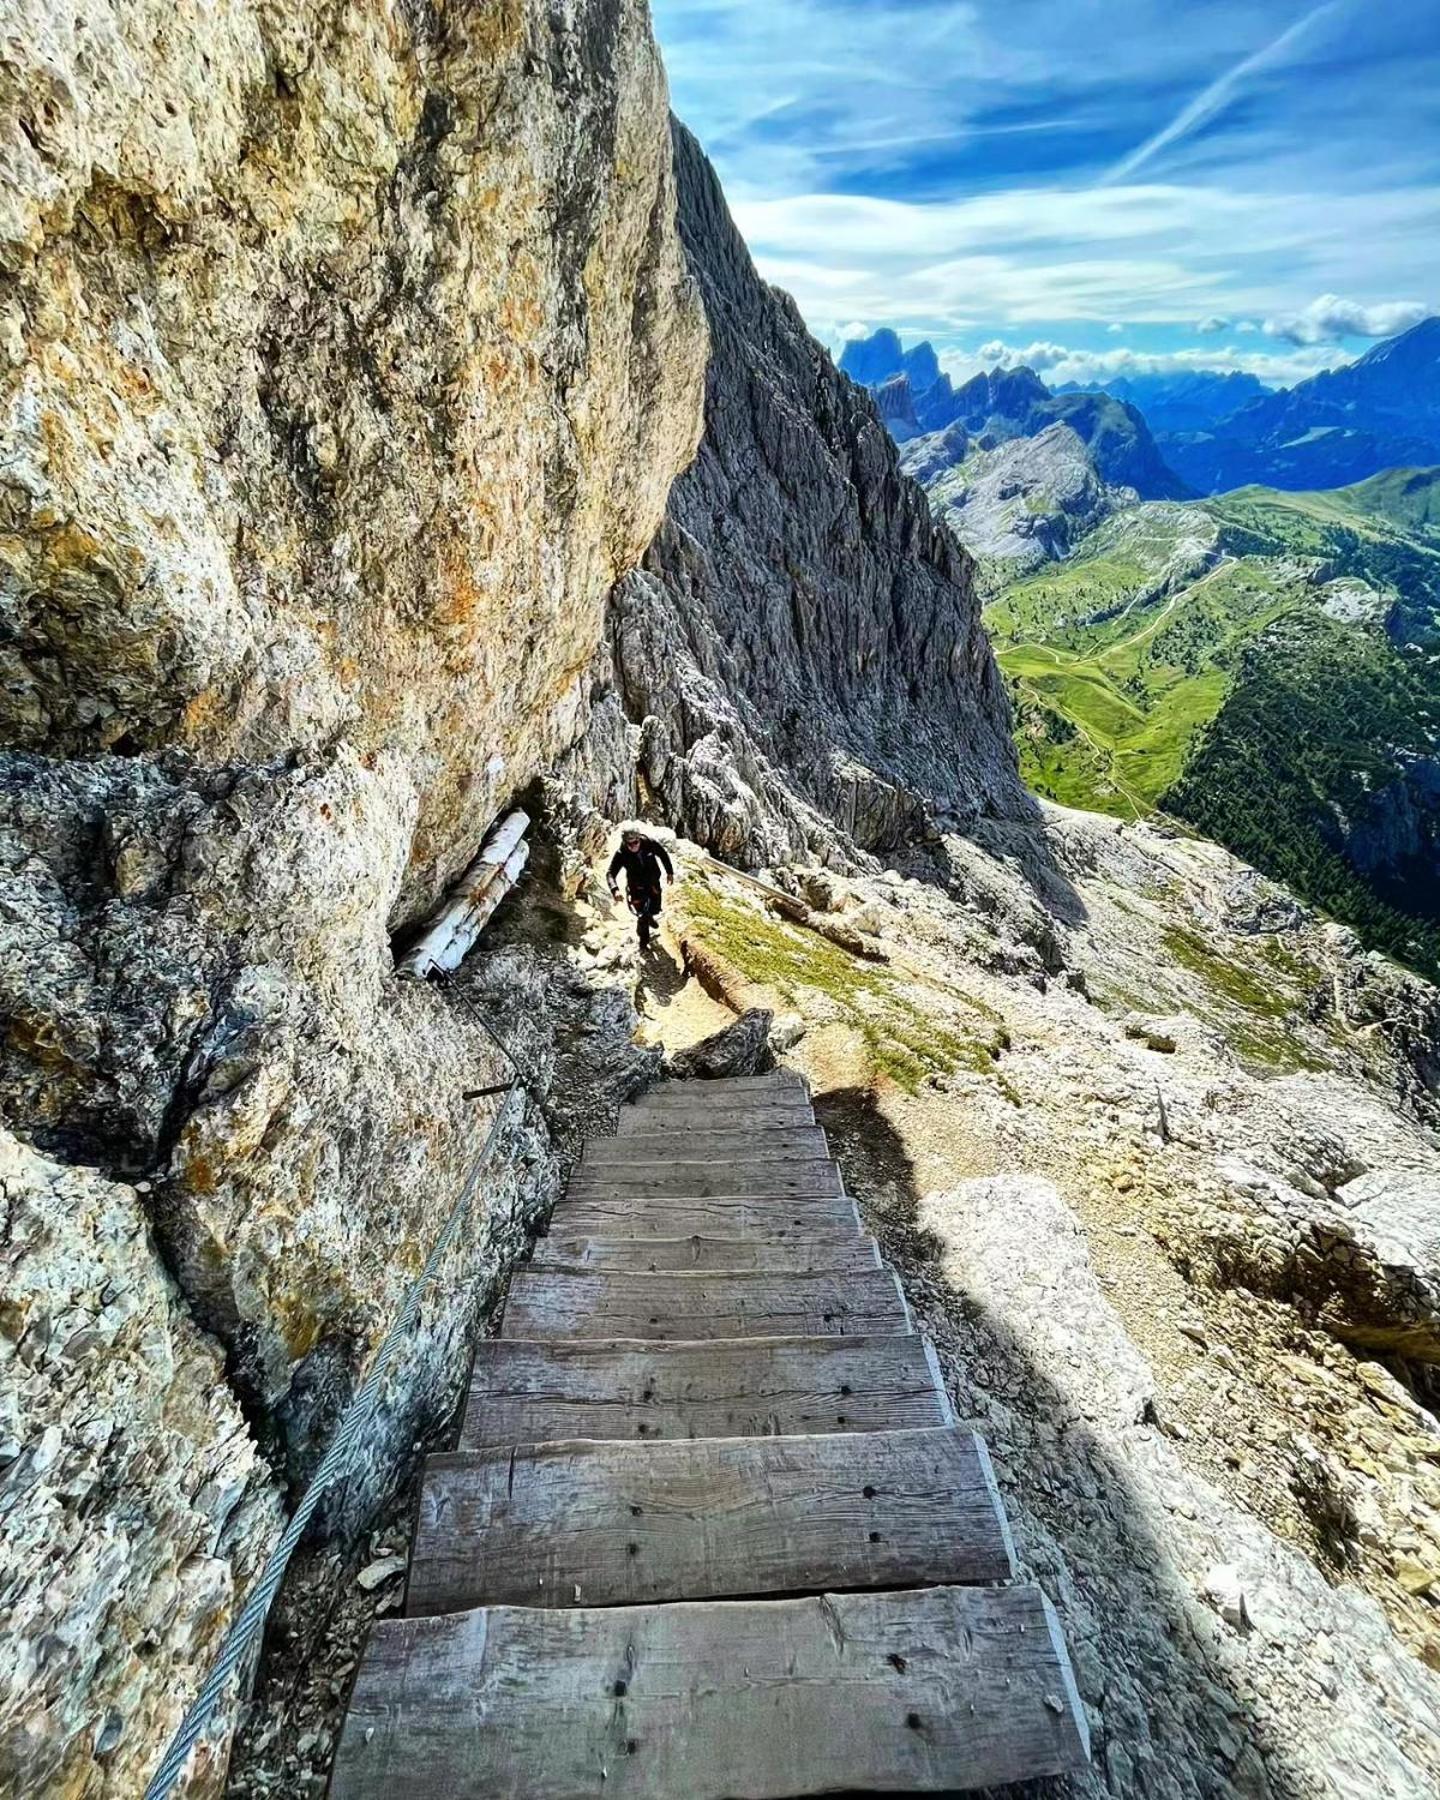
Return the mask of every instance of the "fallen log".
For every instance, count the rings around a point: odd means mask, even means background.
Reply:
[[[522,840],[530,822],[528,815],[518,808],[504,819],[398,965],[400,974],[418,978],[454,970],[462,962],[490,917],[516,883],[528,860],[529,845]]]

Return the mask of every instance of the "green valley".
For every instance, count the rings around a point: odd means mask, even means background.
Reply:
[[[1201,502],[1133,503],[1116,511],[1060,561],[996,587],[985,613],[1011,692],[1024,774],[1036,792],[1065,804],[1132,818],[1161,811],[1225,843],[1391,953],[1432,972],[1440,968],[1440,886],[1435,879],[1440,807],[1440,471],[1392,471],[1350,489],[1308,495],[1250,488]]]

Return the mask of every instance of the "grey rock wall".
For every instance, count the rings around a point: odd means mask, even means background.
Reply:
[[[839,372],[805,328],[791,299],[761,280],[729,215],[713,170],[692,136],[677,124],[674,136],[680,227],[689,266],[703,298],[712,346],[700,454],[673,488],[665,520],[641,570],[621,582],[610,608],[610,667],[600,673],[626,718],[639,729],[640,795],[669,823],[721,854],[754,864],[787,854],[826,853],[846,833],[862,848],[888,849],[924,832],[937,811],[966,822],[987,814],[1018,816],[1026,810],[1008,730],[1008,708],[974,600],[970,559],[932,518],[922,492],[900,472],[895,449],[870,396]]]

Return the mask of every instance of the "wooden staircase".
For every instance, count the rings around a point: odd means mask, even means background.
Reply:
[[[616,1138],[590,1141],[532,1263],[514,1278],[500,1338],[479,1345],[459,1450],[427,1462],[402,1619],[376,1624],[356,1679],[329,1789],[335,1800],[624,1797],[636,1800],[748,1800],[829,1793],[959,1791],[1067,1771],[1088,1759],[1087,1729],[1054,1613],[1039,1589],[1015,1583],[1011,1540],[983,1441],[956,1425],[931,1348],[915,1331],[899,1283],[862,1227],[797,1075],[787,1073],[663,1088],[624,1110]]]

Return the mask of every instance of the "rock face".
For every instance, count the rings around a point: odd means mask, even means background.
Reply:
[[[760,1074],[775,1068],[775,1057],[769,1040],[773,1015],[762,1009],[753,1009],[746,1012],[731,1025],[670,1058],[666,1072],[675,1079],[711,1079]]]
[[[0,1451],[6,1500],[0,1516],[0,1611],[7,1650],[0,1676],[0,1789],[13,1794],[141,1793],[156,1752],[216,1649],[234,1599],[251,1581],[279,1523],[279,1497],[225,1380],[218,1346],[196,1328],[154,1253],[140,1195],[91,1171],[58,1165],[0,1131],[0,1187],[6,1224],[0,1260]]]
[[[335,21],[326,6],[227,8],[222,24],[183,5],[160,37],[97,6],[9,34],[19,61],[6,86],[3,345],[5,678],[0,722],[10,743],[61,756],[184,745],[209,764],[321,753],[339,737],[405,763],[418,806],[403,896],[434,886],[513,789],[574,733],[564,705],[593,650],[604,592],[648,545],[672,476],[693,450],[703,334],[672,228],[663,79],[640,7],[583,5],[562,16],[530,4],[441,16],[376,2]]]
[[[83,3],[60,11],[0,9],[6,73],[0,88],[0,834],[0,1097],[11,1125],[81,1193],[74,1230],[102,1206],[125,1216],[125,1279],[154,1323],[155,1393],[118,1393],[113,1436],[56,1388],[31,1414],[50,1467],[95,1469],[64,1491],[88,1543],[124,1536],[87,1590],[89,1648],[46,1660],[44,1750],[69,1793],[135,1793],[275,1519],[273,1502],[233,1515],[259,1476],[239,1403],[281,1482],[302,1479],[463,1184],[491,1118],[465,1091],[502,1077],[506,1066],[464,1005],[394,979],[389,933],[422,913],[501,808],[578,737],[608,590],[642,555],[699,433],[706,333],[676,232],[666,89],[643,5],[631,0],[440,9],[375,0],[356,6],[114,8]],[[545,1131],[534,1112],[512,1124],[462,1235],[445,1303],[424,1308],[340,1511],[362,1510],[455,1388],[477,1309],[554,1183]],[[4,1567],[16,1655],[42,1658],[54,1570],[21,1562]],[[107,1289],[101,1254],[57,1253],[46,1310],[68,1323]],[[41,1729],[11,1715],[9,1757]]]
[[[675,136],[681,234],[709,319],[712,347],[701,452],[674,488],[664,523],[640,571],[622,583],[612,603],[611,634],[616,710],[638,726],[641,788],[668,823],[721,854],[753,863],[834,844],[837,826],[863,847],[887,847],[922,829],[931,806],[965,817],[1023,811],[1003,694],[973,599],[969,562],[898,467],[894,447],[869,397],[835,369],[786,296],[762,283],[732,222],[713,171],[692,137],[678,126]]]

